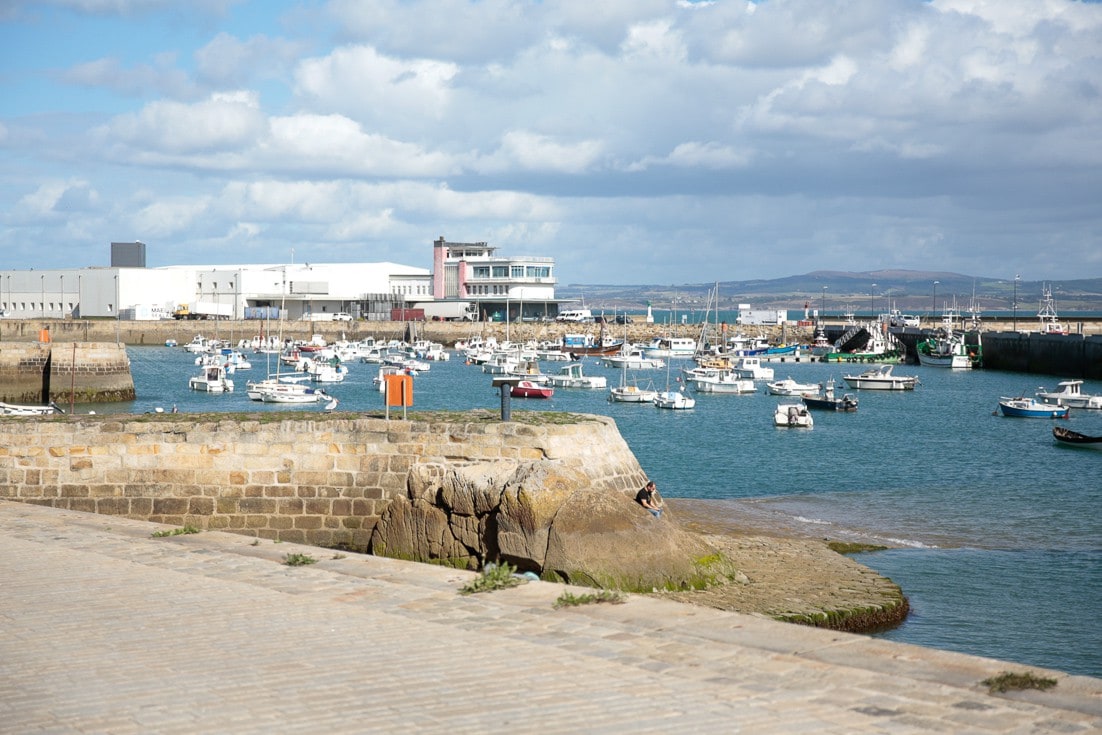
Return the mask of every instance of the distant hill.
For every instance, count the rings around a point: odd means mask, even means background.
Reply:
[[[870,310],[875,300],[876,311],[888,311],[888,298],[892,307],[908,312],[938,313],[954,300],[961,311],[967,310],[974,296],[981,311],[1012,310],[1015,292],[1015,280],[932,271],[881,270],[865,272],[821,271],[775,279],[718,282],[719,308],[735,309],[739,303],[749,303],[755,308],[799,309],[809,302],[813,308],[825,307],[827,311]],[[717,283],[671,285],[635,285],[569,284],[556,287],[556,296],[561,299],[577,299],[590,308],[636,310],[645,308],[648,303],[663,310],[674,304],[689,304],[700,310],[705,307]],[[1018,281],[1016,289],[1018,309],[1028,312],[1038,308],[1044,287],[1050,288],[1058,310],[1102,310],[1102,278],[1056,281]]]

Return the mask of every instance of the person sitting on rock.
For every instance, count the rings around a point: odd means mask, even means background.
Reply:
[[[660,497],[657,493],[656,485],[654,481],[648,481],[646,485],[638,492],[635,499],[655,517],[660,518],[662,514],[662,503]]]

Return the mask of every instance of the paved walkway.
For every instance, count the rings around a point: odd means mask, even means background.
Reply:
[[[536,581],[510,590],[466,596],[456,592],[473,574],[412,563],[352,555],[213,532],[152,539],[155,524],[0,502],[0,733],[162,733],[575,732],[855,733],[1097,733],[1102,731],[1102,680],[1033,670],[1060,679],[1056,689],[995,696],[977,682],[1005,670],[1024,671],[1024,666],[785,624],[634,595],[624,604],[552,609],[564,586]],[[280,562],[292,552],[320,559],[317,565],[290,568]]]

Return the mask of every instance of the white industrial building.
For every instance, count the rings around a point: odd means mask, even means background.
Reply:
[[[449,243],[441,236],[434,244],[434,271],[393,263],[311,263],[145,267],[145,243],[111,243],[111,266],[56,270],[0,270],[0,316],[11,318],[111,318],[127,320],[168,319],[185,306],[192,313],[233,319],[256,318],[259,313],[291,319],[325,318],[334,313],[349,313],[355,318],[390,320],[394,311],[427,301],[464,300],[482,320],[553,318],[559,311],[554,294],[554,265],[552,257],[500,256],[486,243]]]

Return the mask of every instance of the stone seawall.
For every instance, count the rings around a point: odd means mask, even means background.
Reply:
[[[1047,374],[1068,378],[1095,380],[1102,379],[1102,336],[1066,335],[1046,335],[1034,333],[1002,332],[983,334],[984,367],[988,369]]]
[[[135,390],[125,346],[114,342],[8,342],[0,342],[0,400],[8,403],[41,404],[53,401],[64,407],[71,402],[80,403],[134,400]]]
[[[610,418],[586,415],[530,418],[531,423],[501,423],[489,411],[458,414],[425,414],[423,418],[406,421],[310,414],[214,416],[146,415],[127,418],[81,415],[46,418],[0,417],[0,497],[55,507],[205,529],[225,530],[275,540],[366,550],[381,515],[395,498],[409,498],[412,476],[427,467],[473,468],[547,460],[586,478],[592,489],[632,495],[645,479],[643,471]]]

